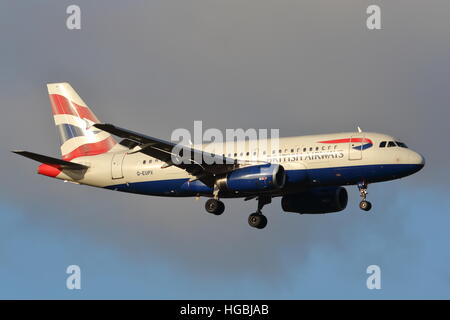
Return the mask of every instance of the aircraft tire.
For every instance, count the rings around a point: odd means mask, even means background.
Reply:
[[[372,206],[372,204],[368,201],[364,200],[360,202],[359,206],[361,210],[367,211],[371,210]]]
[[[248,222],[250,226],[258,229],[262,229],[266,227],[268,221],[267,220],[266,216],[260,213],[254,213],[250,215],[249,214]]]
[[[205,208],[207,212],[216,215],[220,215],[224,212],[225,208],[225,206],[223,202],[219,200],[215,199],[208,199],[205,204]]]

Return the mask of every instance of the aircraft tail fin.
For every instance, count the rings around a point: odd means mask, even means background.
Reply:
[[[62,159],[67,161],[82,156],[96,155],[110,151],[117,143],[109,133],[96,128],[92,125],[100,122],[98,119],[69,83],[49,83],[47,86],[53,114],[55,123],[57,127],[61,143],[61,149]]]

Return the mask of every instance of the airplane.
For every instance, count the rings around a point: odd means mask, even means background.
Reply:
[[[51,83],[47,86],[55,123],[61,142],[61,159],[26,151],[11,151],[17,154],[41,162],[36,171],[42,175],[78,184],[143,195],[174,197],[208,197],[205,205],[206,211],[214,215],[222,215],[226,205],[219,199],[232,198],[257,199],[257,210],[248,217],[249,226],[262,230],[267,224],[267,218],[262,213],[262,208],[271,202],[273,197],[281,197],[282,211],[303,214],[322,214],[342,211],[347,207],[348,195],[345,186],[357,185],[361,199],[360,208],[368,212],[373,205],[366,200],[368,184],[398,179],[416,173],[424,167],[425,161],[422,155],[410,149],[402,142],[389,135],[362,131],[338,133],[279,138],[277,150],[266,148],[250,150],[245,141],[225,142],[241,152],[219,153],[206,152],[203,145],[183,146],[183,152],[188,161],[174,162],[174,142],[158,139],[110,124],[101,123],[69,83]],[[202,161],[195,161],[200,154]],[[205,161],[212,158],[218,161]]]

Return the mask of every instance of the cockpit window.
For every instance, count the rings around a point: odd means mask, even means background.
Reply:
[[[396,147],[397,146],[395,142],[393,141],[389,141],[388,143],[388,147]]]
[[[389,147],[397,147],[408,148],[405,143],[397,141],[381,141],[379,145],[380,148]]]
[[[402,142],[396,141],[396,144],[400,147],[404,148],[408,148],[406,144]]]

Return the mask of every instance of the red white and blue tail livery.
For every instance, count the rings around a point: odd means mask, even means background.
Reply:
[[[205,207],[208,212],[218,216],[224,212],[225,204],[219,199],[234,198],[257,199],[257,210],[248,217],[249,225],[261,230],[267,223],[267,219],[260,210],[275,197],[280,197],[283,211],[304,214],[319,214],[343,211],[347,204],[346,185],[357,185],[361,197],[360,208],[368,212],[372,204],[366,200],[368,184],[397,179],[413,174],[423,168],[425,162],[423,156],[407,147],[404,143],[388,135],[361,131],[341,133],[280,138],[277,142],[278,147],[274,150],[269,146],[276,145],[267,140],[267,146],[249,150],[248,143],[231,141],[218,145],[213,144],[185,147],[184,152],[188,161],[178,162],[173,161],[175,143],[155,138],[110,124],[101,123],[89,107],[68,83],[47,84],[53,116],[61,142],[61,157],[51,157],[27,151],[12,151],[18,154],[40,162],[38,173],[46,176],[76,183],[136,194],[172,197],[208,197]],[[222,150],[244,150],[238,153],[227,153]],[[113,136],[122,139],[116,141]]]
[[[116,144],[116,142],[109,133],[96,129],[93,125],[100,122],[95,115],[68,83],[47,84],[55,125],[57,127],[61,143],[61,150],[62,158],[68,161],[81,156],[91,156],[96,155],[110,151]]]

